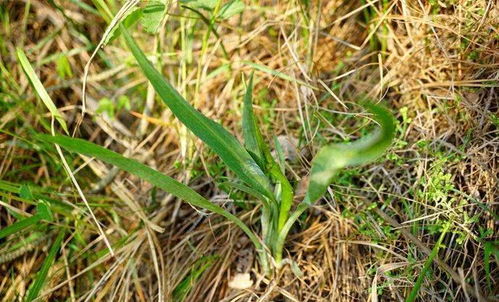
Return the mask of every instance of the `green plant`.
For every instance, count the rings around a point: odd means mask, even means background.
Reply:
[[[26,228],[37,224],[43,220],[48,221],[52,221],[53,217],[50,209],[47,203],[40,199],[36,208],[38,212],[34,215],[26,218],[21,219],[15,223],[12,224],[4,228],[0,229],[0,239],[16,233]]]
[[[199,259],[193,264],[191,269],[188,273],[176,287],[173,291],[172,296],[172,300],[175,302],[179,302],[184,301],[196,282],[200,278],[204,271],[208,269],[213,264],[217,257],[213,255],[208,256],[204,256]]]
[[[442,241],[443,241],[448,230],[451,224],[447,222],[445,224],[437,242],[431,252],[431,253],[425,262],[421,271],[417,278],[413,288],[406,299],[406,302],[414,302],[418,296],[419,291],[425,278],[429,274],[432,263],[433,265],[433,260],[438,256],[438,252],[441,247],[443,247]]]
[[[96,111],[96,113],[107,113],[110,118],[114,118],[116,113],[117,112],[124,108],[128,110],[130,109],[130,100],[125,96],[120,96],[117,101],[117,103],[114,102],[110,99],[105,97],[100,100],[99,101],[98,107]]]
[[[171,86],[153,66],[124,27],[120,27],[128,45],[142,70],[162,100],[182,123],[211,148],[234,173],[241,181],[230,183],[233,187],[249,194],[261,202],[261,237],[257,236],[250,228],[237,217],[209,201],[187,186],[155,170],[132,159],[125,158],[119,154],[83,140],[63,136],[37,135],[42,141],[54,143],[70,151],[92,156],[114,165],[139,177],[189,203],[221,215],[233,222],[245,232],[251,240],[259,254],[260,262],[266,272],[270,271],[272,260],[275,267],[280,268],[283,263],[282,257],[285,240],[292,227],[301,214],[323,196],[337,173],[342,167],[362,165],[375,160],[388,148],[393,138],[395,127],[391,114],[381,107],[371,104],[365,104],[366,108],[374,114],[374,118],[381,126],[370,135],[351,143],[329,145],[322,148],[312,161],[309,184],[305,198],[293,210],[294,196],[293,188],[286,177],[282,166],[275,161],[257,126],[252,108],[253,76],[250,78],[244,98],[243,123],[244,146],[239,143],[237,139],[219,124],[203,115],[193,107]]]
[[[62,244],[65,234],[64,230],[60,230],[59,233],[51,247],[47,256],[44,261],[28,291],[27,296],[25,301],[30,302],[37,298],[43,286],[47,279],[48,274],[51,267],[55,260],[57,254]]]

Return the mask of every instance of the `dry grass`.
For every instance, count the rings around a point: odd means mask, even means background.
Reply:
[[[86,158],[70,157],[76,176],[115,250],[115,258],[103,253],[107,247],[56,159],[22,144],[32,130],[45,131],[48,119],[42,104],[37,101],[15,59],[15,46],[23,48],[75,134],[138,159],[193,186],[204,195],[257,226],[256,211],[242,211],[225,192],[215,186],[226,169],[158,103],[120,39],[108,45],[89,70],[87,112],[80,127],[75,127],[81,115],[81,78],[84,66],[106,27],[102,18],[66,1],[55,1],[59,9],[42,0],[2,2],[0,111],[0,179],[18,184],[29,183],[42,188],[43,194],[75,206],[71,217],[60,221],[68,226],[68,235],[43,292],[47,301],[169,301],[176,287],[204,256],[215,256],[190,289],[185,301],[405,301],[445,222],[453,223],[442,249],[420,291],[420,301],[492,301],[498,297],[498,268],[493,256],[490,261],[491,288],[487,286],[487,276],[484,265],[484,244],[497,240],[498,168],[499,80],[499,10],[494,1],[336,1],[293,2],[258,1],[249,5],[241,17],[236,16],[218,25],[222,41],[210,36],[205,51],[201,42],[208,28],[197,20],[179,17],[189,13],[173,4],[163,29],[155,36],[133,29],[134,34],[149,53],[161,53],[162,73],[199,109],[239,134],[242,91],[241,75],[250,73],[250,61],[300,80],[306,85],[257,71],[256,110],[269,140],[275,134],[299,138],[301,157],[289,163],[299,185],[306,179],[305,168],[322,142],[357,137],[365,123],[359,123],[356,103],[364,97],[383,101],[399,118],[398,139],[385,159],[364,169],[346,172],[331,189],[331,197],[314,207],[288,240],[287,253],[304,274],[298,278],[288,266],[271,278],[261,276],[250,243],[241,232],[218,217],[193,209],[131,176]],[[0,265],[0,298],[4,301],[21,301],[33,277],[43,261],[55,233],[47,233],[47,238]],[[116,99],[123,94],[130,97],[133,114],[123,109],[114,119],[95,112],[101,97]],[[32,207],[16,196],[1,189],[0,224],[2,228],[16,220],[4,203],[24,212],[32,212]],[[255,285],[244,292],[230,289],[227,284],[236,272],[250,272]],[[62,79],[50,55],[71,51],[68,61],[73,75]],[[0,244],[2,252],[17,241],[14,237]],[[227,63],[232,68],[215,75],[210,73]],[[228,50],[230,61],[224,58],[220,43]]]

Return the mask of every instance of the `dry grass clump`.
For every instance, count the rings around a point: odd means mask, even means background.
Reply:
[[[234,133],[240,133],[242,75],[256,69],[255,108],[265,135],[296,137],[296,159],[288,163],[299,193],[313,154],[326,142],[358,138],[364,131],[357,103],[365,97],[383,102],[396,113],[399,121],[397,139],[386,158],[366,168],[346,171],[331,188],[331,194],[300,220],[285,249],[303,276],[291,264],[271,278],[262,275],[257,266],[253,248],[243,233],[217,216],[190,207],[131,176],[96,161],[71,155],[69,160],[94,211],[114,247],[115,257],[108,254],[103,240],[56,159],[48,155],[46,149],[26,148],[30,132],[51,129],[42,103],[37,101],[14,56],[16,46],[23,48],[68,124],[77,135],[139,160],[194,187],[199,192],[248,222],[257,221],[257,211],[247,211],[234,201],[238,196],[219,189],[227,170],[160,105],[154,101],[155,94],[132,63],[127,48],[118,39],[110,43],[91,66],[88,84],[87,112],[80,127],[75,127],[81,115],[81,78],[84,66],[107,26],[100,14],[90,12],[72,2],[54,1],[55,7],[41,0],[2,2],[0,100],[0,228],[17,221],[13,213],[33,213],[33,205],[6,188],[29,183],[35,193],[63,202],[72,214],[66,218],[68,234],[43,291],[43,299],[55,300],[69,297],[71,301],[151,301],[184,297],[184,301],[404,301],[409,294],[447,223],[451,225],[420,289],[419,301],[484,301],[497,299],[497,261],[486,247],[497,245],[498,164],[499,84],[498,63],[499,12],[495,1],[362,1],[284,2],[260,1],[248,5],[242,15],[221,22],[216,29],[222,40],[211,34],[204,49],[201,41],[209,29],[190,12],[173,3],[164,27],[155,36],[131,29],[146,51],[156,57],[165,77],[206,115],[218,119]],[[10,247],[30,234],[29,229],[0,243],[4,261],[0,261],[0,297],[5,301],[22,300],[56,236],[54,232],[12,254]],[[131,109],[122,109],[113,117],[98,112],[99,102],[104,97],[115,100],[124,95],[130,98]],[[250,273],[254,286],[240,292],[227,286],[236,273]],[[63,76],[53,70],[65,65],[59,57],[67,57],[71,72]],[[185,295],[178,292],[183,281],[187,285]],[[230,56],[226,58],[221,50],[222,43]],[[213,72],[224,65],[221,73]]]

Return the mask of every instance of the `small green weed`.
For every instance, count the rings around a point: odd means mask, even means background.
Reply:
[[[233,136],[219,124],[208,118],[191,106],[162,76],[149,61],[133,39],[122,25],[121,31],[140,67],[162,100],[183,124],[212,149],[238,178],[240,182],[234,182],[233,186],[251,195],[261,202],[261,238],[257,235],[237,217],[207,200],[193,190],[171,178],[134,160],[122,157],[121,155],[85,141],[63,136],[37,135],[40,140],[57,144],[67,150],[95,157],[108,163],[115,165],[192,204],[221,215],[233,222],[248,235],[258,252],[261,265],[266,272],[271,271],[271,262],[273,267],[280,268],[283,263],[282,257],[285,240],[290,230],[302,213],[322,197],[340,169],[345,167],[362,165],[375,160],[389,147],[393,139],[395,127],[391,114],[381,107],[367,103],[365,107],[374,114],[374,118],[381,126],[368,136],[353,142],[327,145],[320,150],[313,160],[306,194],[293,211],[294,197],[293,187],[285,176],[283,168],[271,155],[269,146],[264,141],[256,122],[252,108],[253,76],[250,78],[244,98],[243,125],[244,146]],[[261,67],[249,62],[249,66]]]
[[[98,107],[96,111],[96,113],[107,113],[107,114],[110,118],[114,118],[116,113],[123,109],[125,109],[129,110],[130,108],[130,101],[128,97],[123,95],[119,97],[118,98],[117,102],[113,102],[111,99],[107,98],[106,97],[99,100]]]

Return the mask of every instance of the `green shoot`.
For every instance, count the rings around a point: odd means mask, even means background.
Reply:
[[[410,293],[405,302],[414,302],[417,297],[423,281],[426,277],[430,269],[430,267],[433,263],[434,258],[438,256],[438,251],[442,246],[442,242],[450,226],[450,223],[447,223],[444,227],[440,236],[437,242],[431,252],[428,258],[425,262],[420,274],[419,274],[415,284],[414,284],[413,288]]]
[[[37,213],[30,217],[25,218],[0,230],[0,239],[16,233],[28,227],[35,225],[42,220],[48,221],[52,221],[53,217],[49,207],[45,201],[39,199],[39,203],[37,205]]]
[[[266,196],[271,196],[269,181],[260,168],[250,155],[240,144],[234,136],[232,135],[219,124],[211,120],[202,114],[189,104],[161,75],[154,67],[123,26],[121,27],[126,41],[140,67],[153,86],[156,91],[163,101],[171,110],[174,115],[198,137],[214,150],[227,165],[232,170],[245,182]]]
[[[178,181],[132,159],[126,158],[116,153],[86,141],[62,136],[39,135],[38,138],[46,142],[54,143],[70,151],[91,156],[120,168],[191,204],[223,216],[241,228],[248,236],[259,253],[261,264],[265,272],[269,272],[267,249],[271,252],[276,268],[280,268],[284,262],[282,258],[283,249],[286,237],[299,216],[325,194],[328,187],[342,168],[361,165],[371,162],[383,154],[390,145],[394,135],[395,128],[392,116],[388,111],[376,105],[368,104],[364,107],[374,114],[374,118],[381,126],[370,135],[352,143],[342,144],[334,144],[323,147],[313,159],[307,194],[292,213],[294,194],[291,184],[285,175],[283,160],[276,162],[272,156],[270,150],[258,128],[252,106],[253,74],[250,78],[244,98],[243,119],[243,133],[245,142],[243,147],[236,138],[219,124],[205,116],[188,103],[162,76],[154,67],[122,24],[120,29],[128,45],[140,68],[162,100],[169,108],[178,120],[209,146],[236,175],[242,183],[231,182],[232,186],[258,198],[262,205],[261,220],[261,235],[263,243],[240,219],[218,206],[210,202],[193,190]],[[276,148],[281,147],[276,142]]]
[[[17,56],[22,68],[36,92],[45,105],[49,110],[52,116],[58,121],[60,125],[66,133],[68,133],[68,129],[66,124],[63,118],[57,109],[57,108],[48,94],[43,85],[37,76],[30,63],[27,58],[22,49],[18,48],[16,51]]]
[[[40,292],[44,285],[48,275],[49,269],[50,269],[61,246],[64,238],[65,233],[62,229],[58,235],[51,247],[48,254],[43,263],[42,266],[36,275],[34,283],[31,286],[29,290],[25,301],[30,302],[34,300],[38,297]]]
[[[185,299],[196,282],[201,276],[205,270],[209,268],[213,263],[216,259],[216,256],[206,256],[202,257],[194,263],[193,267],[188,274],[174,289],[172,295],[173,301],[177,302],[181,302],[185,300]]]

